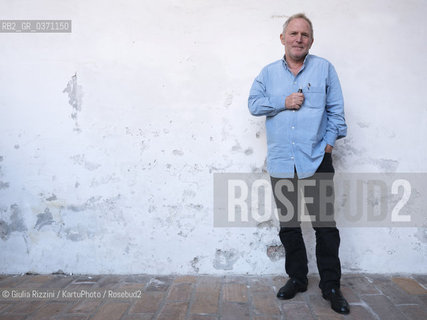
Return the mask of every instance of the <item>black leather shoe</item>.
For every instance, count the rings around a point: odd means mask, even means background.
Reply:
[[[349,314],[350,312],[350,308],[348,303],[341,293],[340,289],[335,288],[325,292],[322,293],[323,298],[330,301],[331,303],[331,308],[336,312],[342,314]]]
[[[307,289],[307,285],[300,282],[300,281],[290,278],[287,282],[278,292],[276,297],[282,300],[292,299],[298,292],[305,292]]]

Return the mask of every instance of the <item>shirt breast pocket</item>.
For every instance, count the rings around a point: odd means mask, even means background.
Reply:
[[[325,107],[326,99],[326,88],[322,86],[312,86],[303,91],[304,95],[305,101],[306,106],[310,108],[322,109]]]

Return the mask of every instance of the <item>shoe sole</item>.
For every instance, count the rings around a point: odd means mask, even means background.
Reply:
[[[305,289],[301,289],[296,292],[296,294],[291,297],[280,297],[276,295],[277,298],[281,300],[289,300],[295,297],[298,292],[301,292],[302,293],[307,291],[307,288],[303,288]]]
[[[342,312],[333,308],[332,307],[332,302],[331,304],[331,309],[336,312],[340,314],[346,315],[350,313],[350,309],[348,312]],[[330,301],[330,299],[324,295],[322,293],[322,296],[325,300]]]

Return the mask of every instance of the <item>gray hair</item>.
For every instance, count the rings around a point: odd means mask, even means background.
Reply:
[[[306,20],[309,25],[311,33],[312,39],[314,36],[314,34],[312,22],[310,20],[304,13],[298,13],[289,17],[286,21],[283,26],[283,31],[282,33],[284,34],[289,24],[292,20],[300,18]]]

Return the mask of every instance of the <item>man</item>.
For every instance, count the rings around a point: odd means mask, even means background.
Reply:
[[[329,300],[334,311],[343,314],[349,314],[349,305],[340,291],[341,268],[338,253],[340,238],[333,216],[333,184],[332,179],[334,174],[331,153],[336,140],[345,137],[347,128],[344,117],[343,100],[339,79],[333,66],[325,59],[309,54],[314,39],[311,21],[303,14],[292,15],[285,23],[280,39],[285,48],[285,57],[266,66],[256,78],[251,88],[248,103],[251,114],[255,116],[266,116],[266,125],[268,149],[267,166],[270,175],[276,203],[280,217],[280,228],[279,237],[285,249],[285,266],[289,279],[276,295],[280,299],[291,299],[299,292],[307,291],[308,278],[307,256],[300,225],[301,221],[300,212],[304,208],[308,208],[316,236],[316,257],[320,280],[319,286],[325,299]],[[303,183],[309,191],[302,198],[306,200],[307,205],[301,204],[301,197],[299,188]]]

